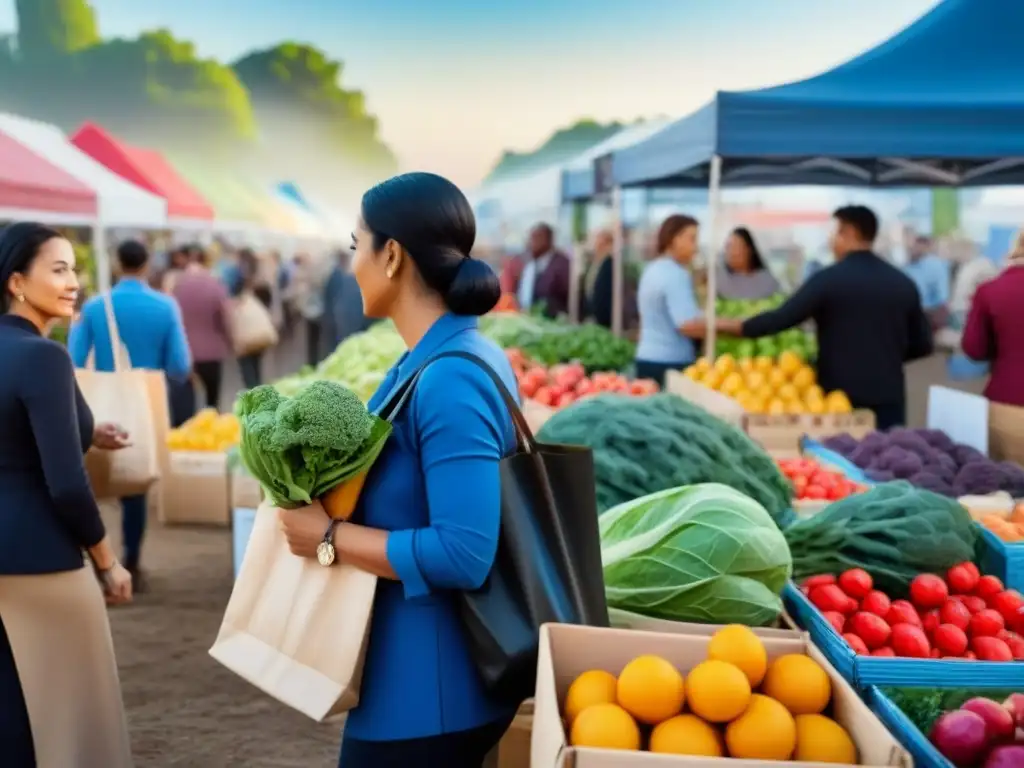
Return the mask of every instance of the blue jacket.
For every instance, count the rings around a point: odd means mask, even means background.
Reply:
[[[173,299],[151,288],[139,279],[123,278],[112,290],[112,300],[118,331],[130,357],[133,367],[154,370],[163,370],[171,380],[186,380],[191,370],[191,357],[179,308]],[[94,296],[85,303],[79,320],[71,330],[68,343],[68,349],[75,367],[84,367],[91,350],[95,349],[95,368],[100,371],[114,371],[112,350],[105,309],[102,296]]]
[[[361,740],[382,741],[427,737],[481,726],[512,715],[512,710],[490,699],[470,658],[455,593],[479,587],[488,575],[496,553],[500,521],[499,460],[515,448],[514,428],[505,404],[488,374],[468,360],[445,358],[431,365],[419,380],[416,391],[394,423],[394,432],[367,479],[353,520],[389,532],[387,556],[400,581],[380,579],[376,595],[358,707],[348,715],[344,733]],[[427,360],[441,352],[459,350],[474,353],[491,365],[516,397],[515,377],[502,350],[478,333],[476,319],[445,314],[391,370],[370,403],[371,410],[383,405],[394,388]]]

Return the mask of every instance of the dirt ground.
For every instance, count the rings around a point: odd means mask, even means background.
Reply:
[[[336,765],[340,735],[339,726],[321,726],[271,699],[220,666],[206,654],[215,637],[232,585],[230,534],[223,530],[165,528],[152,519],[144,552],[151,590],[132,605],[112,609],[110,615],[137,768],[187,767],[192,768],[314,768]],[[110,531],[120,530],[118,516],[105,512]]]

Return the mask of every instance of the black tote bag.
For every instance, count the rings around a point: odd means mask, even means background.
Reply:
[[[458,357],[475,363],[488,374],[497,387],[512,417],[517,437],[516,451],[500,461],[501,499],[501,523],[496,557],[490,573],[481,589],[457,594],[473,660],[491,696],[514,705],[534,695],[540,626],[548,622],[607,627],[609,622],[603,579],[592,451],[588,447],[537,443],[516,402],[494,370],[478,356],[463,352],[446,352],[429,359],[399,387],[379,413],[382,418],[394,418],[412,394],[419,376],[433,361],[446,357]]]

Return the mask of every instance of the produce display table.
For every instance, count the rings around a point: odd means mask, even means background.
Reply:
[[[871,686],[867,692],[866,699],[870,707],[882,722],[897,738],[910,753],[914,761],[914,768],[952,768],[950,763],[945,759],[893,701],[876,686]]]

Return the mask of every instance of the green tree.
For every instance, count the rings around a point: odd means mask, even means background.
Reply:
[[[377,119],[367,111],[363,92],[342,87],[343,64],[314,46],[293,42],[285,42],[271,48],[252,52],[233,63],[232,67],[249,92],[262,134],[268,146],[272,146],[282,172],[299,173],[304,178],[316,178],[336,184],[340,173],[364,172],[370,176],[393,172],[397,162],[389,148],[379,139]]]
[[[16,0],[16,10],[19,22],[18,31],[19,52],[24,61],[46,65],[56,58],[74,53],[96,44],[100,39],[94,10],[86,0]]]
[[[625,125],[619,122],[603,124],[590,119],[581,119],[569,127],[557,130],[540,146],[534,151],[523,153],[506,150],[484,181],[490,182],[568,161],[600,142],[619,132]]]

